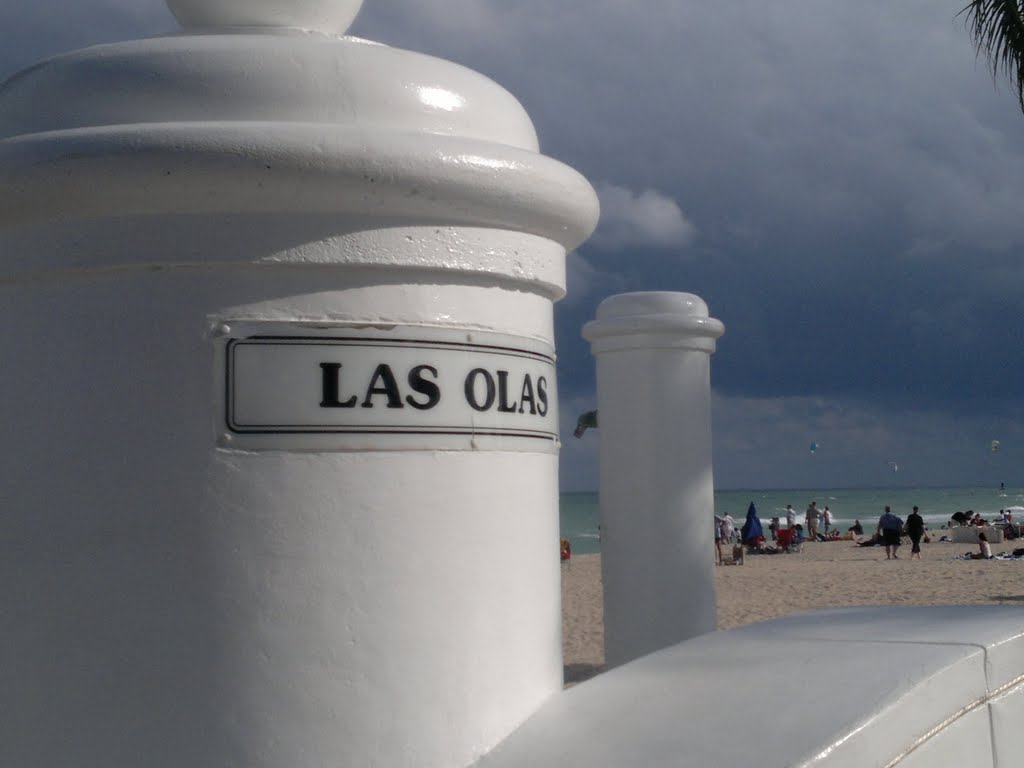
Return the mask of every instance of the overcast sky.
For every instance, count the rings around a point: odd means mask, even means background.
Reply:
[[[574,166],[594,184],[602,200],[602,221],[594,238],[569,257],[569,296],[556,307],[563,434],[563,489],[596,489],[596,435],[570,436],[577,414],[595,406],[593,360],[578,331],[606,295],[638,289],[697,292],[727,328],[712,361],[715,480],[719,488],[962,484],[1024,486],[1024,121],[1012,92],[977,59],[958,12],[965,0],[811,0],[711,2],[704,0],[368,0],[351,32],[381,42],[435,54],[481,71],[511,90],[532,114],[544,152]],[[47,56],[93,43],[160,34],[177,28],[160,0],[8,0],[0,6],[0,78]]]

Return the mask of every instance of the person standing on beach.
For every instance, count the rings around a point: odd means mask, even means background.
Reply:
[[[916,555],[919,560],[921,559],[920,541],[924,533],[925,527],[923,519],[918,510],[918,506],[914,506],[912,512],[908,517],[906,523],[906,532],[912,543],[911,560]]]
[[[816,501],[811,501],[806,511],[805,516],[808,536],[811,541],[817,541],[818,527],[819,518],[821,514],[817,507]]]
[[[723,518],[722,527],[722,539],[728,544],[732,545],[735,526],[735,519],[727,512]]]
[[[832,514],[828,505],[825,507],[822,513],[822,518],[824,531],[824,535],[828,537],[832,524]]]
[[[787,504],[786,508],[787,528],[792,530],[795,526],[796,522],[796,513],[791,504]]]
[[[902,519],[893,513],[887,504],[878,523],[877,533],[880,535],[886,551],[886,559],[898,559],[896,552],[900,544],[900,540],[903,523]]]

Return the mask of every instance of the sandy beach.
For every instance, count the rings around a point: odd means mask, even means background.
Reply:
[[[978,550],[976,546],[943,542],[922,544],[922,560],[910,560],[910,544],[900,547],[898,560],[886,561],[884,547],[858,547],[847,541],[808,543],[799,554],[747,556],[743,565],[715,567],[717,625],[722,630],[810,609],[856,605],[933,604],[1003,604],[1024,606],[1024,561],[967,561],[953,559],[956,555]],[[567,683],[581,680],[598,672],[604,663],[602,595],[600,555],[577,555],[562,565],[563,645]],[[991,545],[995,555],[1024,545],[1020,540]],[[713,544],[709,541],[709,558],[713,557]]]

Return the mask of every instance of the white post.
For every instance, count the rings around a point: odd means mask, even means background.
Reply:
[[[582,176],[539,153],[533,126],[515,98],[479,74],[434,58],[337,35],[358,11],[359,0],[168,0],[186,33],[85,49],[40,64],[0,86],[0,302],[3,422],[0,623],[0,766],[465,766],[505,737],[561,685],[557,499],[557,392],[554,380],[552,302],[564,293],[564,253],[587,237],[597,219],[596,197]]]
[[[708,317],[707,305],[696,295],[669,292],[641,292],[613,296],[600,303],[596,318],[582,330],[596,357],[600,447],[600,500],[606,660],[609,666],[619,665],[645,654],[714,629],[716,624],[713,570],[713,491],[710,419],[710,356],[725,327],[717,320]]]

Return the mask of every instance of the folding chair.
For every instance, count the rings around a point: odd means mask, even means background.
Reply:
[[[786,553],[799,552],[802,545],[795,539],[795,529],[781,529],[776,532],[777,543],[781,551]]]

